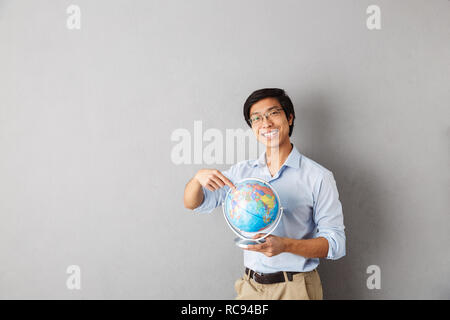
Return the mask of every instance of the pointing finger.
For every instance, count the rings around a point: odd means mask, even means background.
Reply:
[[[215,183],[221,188],[225,186],[225,183],[220,179],[216,177],[214,177],[210,179]]]
[[[236,188],[232,182],[225,176],[219,171],[218,170],[217,174],[224,183],[228,186],[234,190],[235,188],[236,190]]]

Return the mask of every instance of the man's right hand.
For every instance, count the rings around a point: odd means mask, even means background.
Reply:
[[[218,190],[226,185],[233,189],[236,188],[232,182],[218,170],[214,169],[200,169],[193,178],[196,180],[204,187],[211,191]]]

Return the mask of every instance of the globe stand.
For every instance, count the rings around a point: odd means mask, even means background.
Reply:
[[[244,239],[237,237],[239,238],[235,238],[234,241],[237,246],[244,249],[248,248],[248,245],[252,245],[264,243],[267,240],[263,239],[259,240],[254,240]]]

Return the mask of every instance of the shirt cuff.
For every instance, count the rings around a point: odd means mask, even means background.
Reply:
[[[338,240],[336,240],[339,236],[333,231],[332,231],[325,233],[326,232],[321,232],[316,235],[316,238],[321,237],[325,238],[328,242],[329,245],[326,259],[335,260],[342,258],[345,254],[345,238],[340,244]]]
[[[193,211],[197,213],[208,213],[212,212],[214,208],[212,208],[212,209],[208,207],[208,196],[206,192],[206,190],[202,185],[203,199],[203,200],[201,204],[196,208]]]

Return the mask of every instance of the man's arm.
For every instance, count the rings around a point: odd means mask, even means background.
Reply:
[[[184,197],[184,206],[189,209],[193,210],[202,204],[204,199],[202,187],[204,187],[210,191],[214,191],[224,187],[226,185],[233,189],[235,188],[232,182],[219,171],[215,169],[203,169],[198,171],[194,177],[188,182],[185,188]]]
[[[295,254],[300,255],[306,258],[323,258],[327,257],[329,246],[328,240],[322,237],[318,237],[320,238],[308,239],[300,240],[287,238],[283,238],[284,242],[285,252],[289,252]]]
[[[270,235],[265,238],[265,242],[261,244],[251,245],[248,246],[247,250],[260,252],[269,257],[277,255],[283,252],[287,252],[302,256],[306,258],[322,258],[327,257],[329,246],[327,239],[320,237],[312,239],[296,239],[286,238]],[[262,234],[258,234],[253,238],[259,238],[263,236]]]
[[[198,207],[202,203],[204,198],[201,184],[198,181],[194,176],[187,184],[185,188],[184,195],[184,204],[185,208],[193,210]]]

